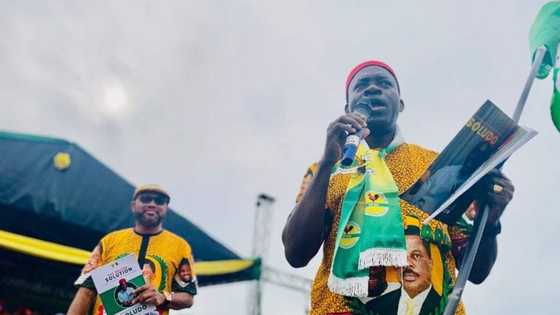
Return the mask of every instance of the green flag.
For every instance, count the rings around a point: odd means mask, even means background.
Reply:
[[[542,46],[546,47],[547,51],[544,57],[543,62],[537,73],[537,78],[541,79],[546,78],[554,66],[558,44],[560,43],[560,1],[551,1],[542,7],[533,24],[530,30],[529,40],[532,57],[533,59],[535,55],[536,49]]]
[[[560,81],[559,77],[560,73],[560,67],[559,69],[558,67],[554,69],[553,75],[554,89],[551,104],[551,114],[553,122],[558,131],[560,131]]]

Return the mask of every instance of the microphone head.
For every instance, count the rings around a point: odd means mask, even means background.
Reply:
[[[355,113],[359,114],[361,117],[367,121],[370,115],[370,110],[364,106],[356,106],[358,107],[354,108],[352,112]]]

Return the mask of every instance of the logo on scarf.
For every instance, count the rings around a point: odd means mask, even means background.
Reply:
[[[353,247],[358,241],[360,237],[361,231],[361,230],[360,226],[356,223],[350,220],[344,229],[344,232],[341,238],[339,246],[344,249],[348,249]]]
[[[389,208],[389,204],[384,194],[375,192],[368,192],[365,196],[365,206],[364,204],[365,212],[364,210],[365,215],[378,217],[383,216],[387,213]]]

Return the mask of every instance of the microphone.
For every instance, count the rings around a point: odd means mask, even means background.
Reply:
[[[341,160],[341,166],[348,166],[352,164],[354,160],[360,142],[363,138],[365,134],[365,130],[361,128],[357,133],[348,135],[345,142],[343,149],[343,156]],[[369,114],[369,110],[362,107],[357,107],[353,112],[358,114],[362,117],[367,120]]]

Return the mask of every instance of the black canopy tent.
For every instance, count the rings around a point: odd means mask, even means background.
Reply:
[[[79,274],[85,251],[90,251],[106,232],[131,226],[133,222],[130,212],[130,199],[135,187],[76,144],[60,139],[5,132],[0,132],[0,258],[0,298],[21,302],[50,311],[56,310],[61,311],[66,307],[74,291],[72,283]],[[170,209],[166,217],[165,228],[189,240],[197,262],[195,266],[200,286],[257,279],[260,275],[260,260],[242,259],[236,254],[212,238],[191,222]]]

